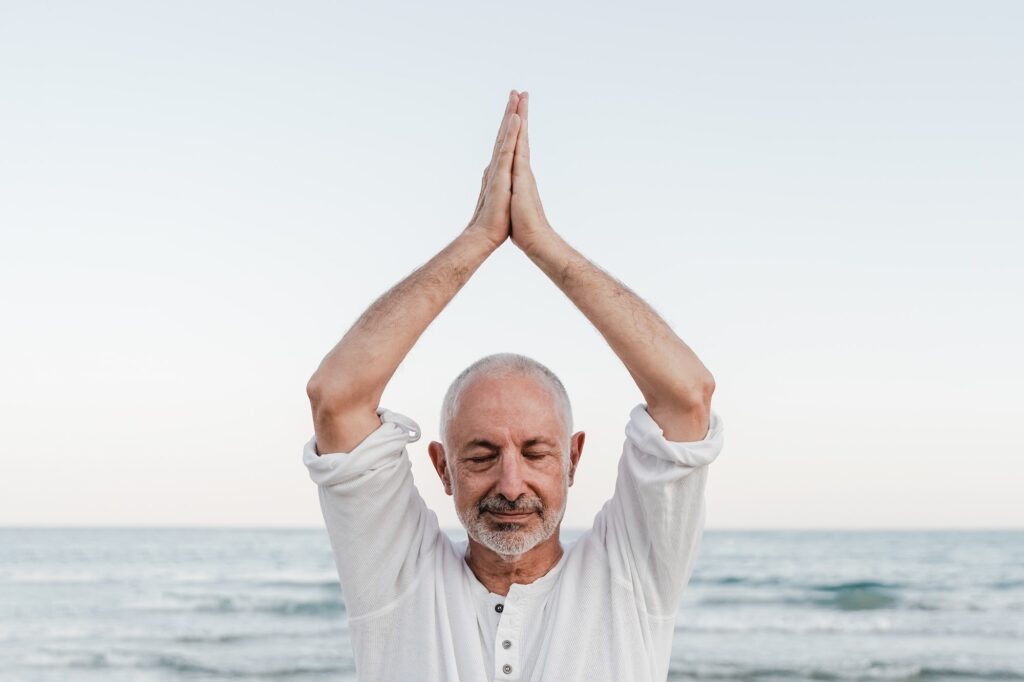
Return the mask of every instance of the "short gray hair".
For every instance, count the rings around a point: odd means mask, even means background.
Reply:
[[[572,429],[572,412],[569,398],[566,389],[560,380],[548,367],[533,359],[520,354],[504,352],[488,355],[472,363],[457,376],[448,389],[443,401],[440,420],[440,439],[445,448],[446,456],[450,456],[451,452],[448,437],[451,423],[459,407],[459,399],[464,389],[473,379],[483,376],[514,375],[523,375],[535,378],[548,387],[560,411],[565,429],[564,439],[567,448]]]

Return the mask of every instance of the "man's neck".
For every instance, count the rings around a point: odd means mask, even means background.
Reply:
[[[558,562],[564,553],[559,538],[559,531],[557,527],[553,534],[546,540],[522,555],[501,555],[477,542],[473,538],[469,538],[465,560],[479,581],[494,594],[507,595],[511,584],[529,584],[547,574]]]

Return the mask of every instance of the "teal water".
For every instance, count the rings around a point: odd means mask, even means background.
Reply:
[[[119,529],[0,529],[0,681],[206,681],[235,679],[300,682],[355,680],[343,599],[324,530]],[[1024,680],[1024,532],[1010,531],[708,531],[677,620],[670,680]],[[563,532],[570,543],[579,533]]]

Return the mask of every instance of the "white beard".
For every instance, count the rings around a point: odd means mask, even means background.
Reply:
[[[490,520],[478,511],[478,505],[474,505],[465,510],[457,508],[457,514],[469,537],[503,557],[514,557],[524,554],[551,537],[560,524],[563,517],[567,501],[567,486],[563,485],[562,504],[558,510],[542,509],[540,523],[532,522],[532,527],[514,530],[503,530],[502,527],[509,528],[527,524],[516,522],[501,523]]]

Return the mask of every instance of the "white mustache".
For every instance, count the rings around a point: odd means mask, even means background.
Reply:
[[[508,513],[543,512],[543,504],[539,498],[524,498],[515,502],[511,502],[502,496],[494,496],[485,498],[479,503],[478,508],[481,514],[488,511],[503,513]]]

